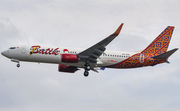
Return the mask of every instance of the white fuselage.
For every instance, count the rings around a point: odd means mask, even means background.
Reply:
[[[65,63],[61,61],[61,55],[65,53],[72,54],[77,54],[85,50],[77,48],[68,48],[52,47],[42,46],[39,48],[38,48],[33,51],[33,47],[34,46],[19,46],[21,47],[16,47],[10,48],[7,50],[3,52],[5,56],[13,60],[25,61],[32,62],[46,63],[61,64],[75,66],[79,67],[83,67],[84,66],[84,62],[72,63]],[[97,60],[97,64],[91,64],[92,67],[104,67],[119,63],[120,62],[126,59],[136,53],[134,52],[123,52],[109,51],[105,51]],[[34,52],[31,54],[29,53],[32,52],[32,51]]]

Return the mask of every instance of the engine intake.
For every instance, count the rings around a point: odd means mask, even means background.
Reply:
[[[62,58],[61,61],[67,63],[78,63],[78,56],[74,54],[62,54]]]
[[[66,72],[71,73],[75,73],[76,70],[77,72],[78,68],[74,66],[65,65],[59,64],[59,67],[58,68],[59,72]]]

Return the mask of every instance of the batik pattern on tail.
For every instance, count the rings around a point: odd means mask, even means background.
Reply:
[[[109,66],[107,67],[114,68],[133,68],[145,66],[151,66],[161,63],[166,62],[166,60],[163,60],[153,59],[153,56],[155,56],[163,53],[167,51],[171,38],[174,28],[173,26],[168,26],[152,43],[140,53],[135,54],[132,56],[128,58],[121,62],[114,65]]]
[[[143,54],[149,54],[158,55],[163,53],[167,51],[171,38],[174,28],[173,26],[168,26],[154,41],[145,49],[140,53]]]

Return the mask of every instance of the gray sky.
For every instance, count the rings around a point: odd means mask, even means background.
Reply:
[[[0,58],[0,111],[47,111],[51,110],[58,111],[110,111],[108,110],[117,111],[121,110],[130,111],[170,111],[180,111],[180,67],[180,51],[178,51],[169,58],[170,64],[161,64],[154,67],[149,67],[133,69],[107,69],[98,73],[90,71],[90,74],[86,79],[83,75],[83,69],[73,74],[69,74],[58,72],[58,65],[50,64],[42,64],[21,62],[21,67],[17,69],[16,64],[1,55]],[[87,48],[113,33],[122,22],[124,25],[120,35],[111,43],[107,47],[108,50],[123,51],[133,51],[142,50],[148,45],[168,26],[176,26],[168,49],[179,48],[180,38],[180,0],[153,0],[149,1],[145,0],[86,0],[19,0],[0,0],[0,52],[12,46],[25,45],[36,45],[61,46]]]

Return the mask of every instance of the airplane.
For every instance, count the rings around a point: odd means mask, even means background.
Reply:
[[[115,32],[106,38],[92,46],[84,50],[85,49],[76,48],[56,47],[52,47],[37,45],[30,46],[22,45],[24,46],[11,47],[7,50],[1,52],[2,55],[8,58],[13,62],[17,62],[17,67],[20,67],[20,61],[35,62],[42,63],[46,63],[59,64],[58,68],[59,72],[75,73],[75,72],[79,70],[79,68],[83,68],[84,70],[84,75],[86,78],[89,74],[90,69],[91,70],[97,72],[99,71],[97,70],[103,70],[106,68],[117,68],[122,69],[131,68],[135,68],[147,66],[154,66],[161,63],[169,63],[168,59],[174,52],[178,50],[178,48],[175,48],[169,51],[167,51],[174,28],[174,26],[169,26],[148,46],[143,50],[138,52],[126,52],[112,51],[108,51],[106,50],[106,46],[114,39],[118,36],[123,26],[123,22]]]

